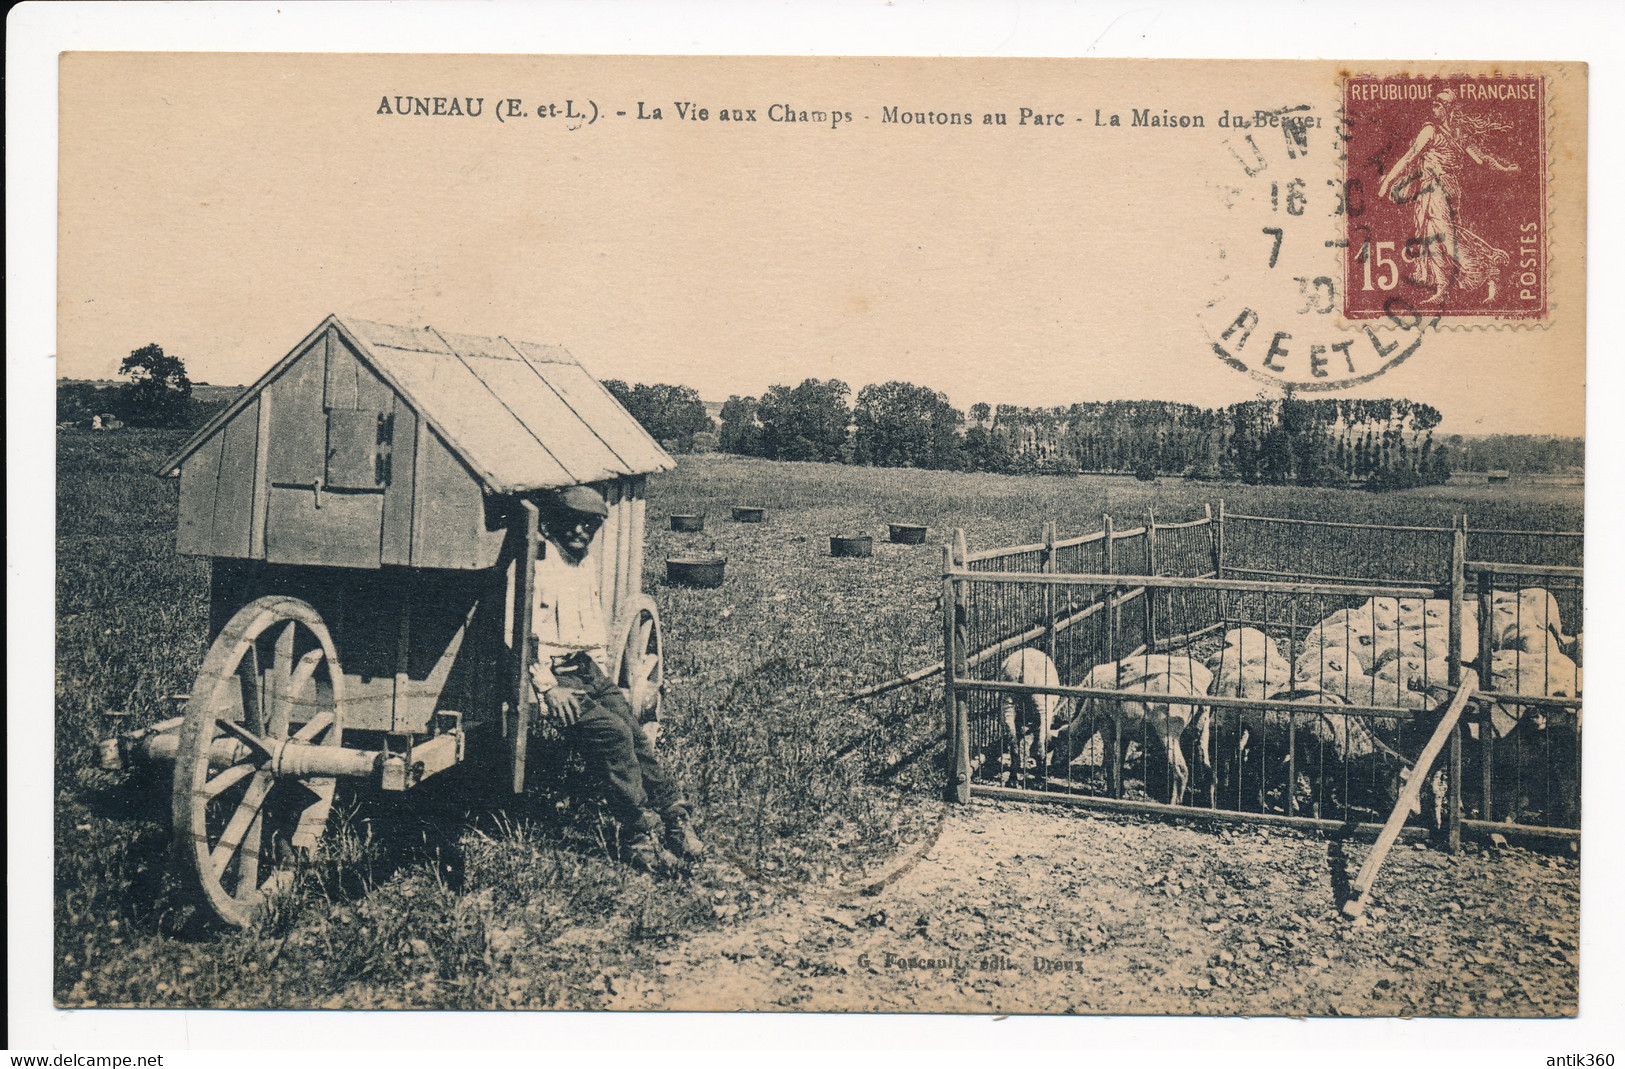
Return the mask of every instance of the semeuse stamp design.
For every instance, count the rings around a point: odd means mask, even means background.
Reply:
[[[1544,318],[1549,312],[1545,196],[1545,87],[1543,77],[1498,76],[1422,78],[1361,76],[1347,79],[1344,88],[1348,206],[1342,313],[1352,321],[1418,316],[1521,320]]]

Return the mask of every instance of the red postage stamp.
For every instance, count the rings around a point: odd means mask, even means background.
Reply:
[[[1545,318],[1548,308],[1545,190],[1545,86],[1541,76],[1418,77],[1349,77],[1344,88],[1347,205],[1344,315],[1351,320],[1428,317],[1521,320]]]

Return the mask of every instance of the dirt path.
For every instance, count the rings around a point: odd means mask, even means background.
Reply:
[[[951,814],[939,839],[910,871],[877,894],[841,900],[793,899],[734,928],[703,935],[658,951],[650,971],[606,978],[615,1009],[774,1009],[1023,1013],[1479,1016],[1561,1016],[1577,1012],[1579,862],[1511,849],[1452,858],[1439,851],[1401,846],[1389,857],[1366,918],[1350,925],[1335,910],[1334,880],[1357,869],[1368,848],[1315,837],[1252,829],[1210,830],[1005,803],[979,802]]]

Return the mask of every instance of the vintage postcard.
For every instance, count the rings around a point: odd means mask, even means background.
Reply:
[[[904,1013],[1564,1019],[1580,1008],[1580,884],[1582,752],[1588,73],[1585,63],[431,55],[66,52],[60,58],[53,1002],[66,1008],[827,1011]]]

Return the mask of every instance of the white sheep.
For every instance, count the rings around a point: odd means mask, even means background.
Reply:
[[[1343,609],[1329,615],[1308,631],[1304,639],[1304,649],[1319,645],[1336,646],[1351,648],[1370,644],[1369,636],[1373,629],[1367,621],[1357,618],[1353,610]]]
[[[1407,688],[1418,689],[1447,686],[1449,670],[1447,657],[1441,651],[1434,655],[1426,657],[1410,654],[1395,657],[1382,663],[1374,674],[1379,679],[1397,681]]]
[[[1553,646],[1535,654],[1519,650],[1499,650],[1492,655],[1490,675],[1491,691],[1526,696],[1577,697],[1582,693],[1583,676],[1579,666]],[[1525,707],[1497,704],[1491,707],[1491,721],[1496,737],[1504,737],[1512,732],[1522,718],[1521,712]],[[1550,714],[1531,708],[1537,723],[1545,723]]]
[[[1064,731],[1069,762],[1083,753],[1099,730],[1096,717],[1103,716],[1114,722],[1120,734],[1154,737],[1160,741],[1172,778],[1169,801],[1177,803],[1183,798],[1190,780],[1190,771],[1179,742],[1188,727],[1196,725],[1195,757],[1200,770],[1209,769],[1207,707],[1193,703],[1155,700],[1157,695],[1188,698],[1206,694],[1212,675],[1193,659],[1174,655],[1148,655],[1100,665],[1091,670],[1080,685],[1089,688],[1123,690],[1147,697],[1087,698],[1079,702],[1077,715]]]
[[[1061,695],[1037,693],[1005,693],[1002,698],[1001,709],[1007,752],[1013,753],[1023,772],[1045,762],[1050,747],[1052,732],[1064,722],[1071,701]],[[1018,650],[1008,656],[1000,666],[998,681],[1035,686],[1059,686],[1059,677],[1052,659],[1043,651],[1029,647]]]
[[[1327,674],[1344,675],[1350,672],[1364,674],[1367,668],[1360,654],[1349,647],[1328,644],[1306,647],[1299,656],[1294,666],[1294,681],[1315,683]]]
[[[1491,591],[1490,630],[1492,650],[1519,650],[1537,654],[1552,642],[1561,647],[1571,645],[1573,640],[1563,633],[1560,613],[1555,598],[1545,588],[1526,588],[1515,591]]]
[[[1293,667],[1280,652],[1274,641],[1262,632],[1252,628],[1232,630],[1226,636],[1226,642],[1208,662],[1215,677],[1206,692],[1234,697],[1264,697],[1270,688],[1280,689],[1289,685],[1293,677]]]

